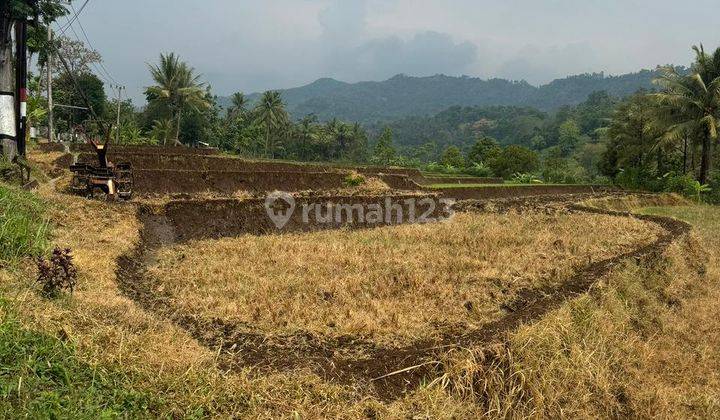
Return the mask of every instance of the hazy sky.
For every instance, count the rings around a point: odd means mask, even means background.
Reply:
[[[382,80],[399,73],[420,76],[438,74],[524,79],[536,85],[571,74],[599,71],[617,74],[668,63],[687,64],[691,58],[690,45],[702,42],[709,48],[720,45],[720,25],[717,21],[720,4],[717,0],[668,1],[606,0],[235,0],[91,0],[80,18],[90,40],[103,56],[106,67],[116,81],[126,85],[139,106],[140,91],[150,83],[146,63],[155,61],[160,52],[176,52],[199,71],[217,94],[226,95],[236,91],[251,92],[302,85],[321,77],[331,77],[346,81]]]

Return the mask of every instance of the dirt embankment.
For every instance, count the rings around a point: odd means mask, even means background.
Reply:
[[[325,165],[311,165],[276,162],[250,161],[236,158],[219,156],[164,153],[128,153],[115,151],[108,154],[108,158],[114,162],[127,162],[132,164],[135,171],[136,192],[140,194],[167,194],[184,193],[193,194],[207,192],[222,194],[232,194],[239,191],[262,192],[278,190],[286,191],[325,190],[339,189],[345,187],[345,178],[353,171],[368,177],[377,177],[393,189],[404,190],[418,190],[422,187],[413,180],[410,175],[420,175],[417,170],[366,167],[354,168],[336,167]],[[97,160],[93,153],[82,153],[79,157],[79,162],[93,163]]]
[[[422,180],[423,183],[428,185],[435,184],[457,184],[461,185],[474,184],[504,184],[504,178],[484,177],[429,177],[425,176]]]
[[[275,172],[312,172],[316,173],[331,172],[339,172],[346,173],[354,171],[364,175],[374,176],[380,174],[402,175],[412,178],[422,178],[421,173],[417,169],[384,167],[342,166],[296,163],[277,161],[258,161],[226,156],[204,155],[199,155],[188,153],[178,153],[174,148],[162,153],[148,153],[137,151],[118,150],[114,148],[107,154],[110,160],[116,162],[128,162],[138,169],[218,171]],[[95,154],[89,151],[79,155],[79,162],[92,162],[96,160]]]
[[[571,203],[599,196],[596,194],[585,194],[580,196],[517,198],[506,205],[474,206],[476,211],[506,211],[513,208],[526,209],[531,202],[539,209],[544,205],[554,205],[552,211],[589,212],[625,217],[637,217],[662,226],[667,232],[651,244],[609,259],[592,263],[558,286],[541,290],[528,290],[521,293],[517,301],[509,305],[511,311],[500,319],[473,330],[459,330],[436,339],[420,339],[416,342],[402,347],[383,347],[361,338],[348,336],[333,339],[300,333],[286,336],[268,336],[249,325],[236,325],[220,320],[201,319],[192,314],[181,314],[171,305],[171,300],[145,272],[143,261],[151,257],[153,250],[178,240],[248,232],[267,232],[267,224],[257,222],[258,213],[265,210],[259,201],[244,205],[223,201],[170,203],[162,214],[150,208],[142,209],[140,216],[144,223],[143,242],[132,255],[123,256],[119,261],[118,280],[123,291],[145,308],[171,320],[186,330],[202,343],[217,351],[224,366],[230,369],[288,370],[307,367],[326,380],[353,385],[385,400],[391,400],[442,374],[439,361],[445,352],[455,348],[485,346],[501,341],[504,334],[524,323],[535,321],[570,298],[586,292],[602,277],[623,261],[628,260],[653,266],[670,244],[689,233],[690,226],[674,219],[650,216],[636,216],[626,213],[583,207]],[[218,224],[205,222],[216,217],[223,217],[227,220]],[[203,229],[186,228],[198,222],[206,223]],[[237,220],[234,228],[228,220]]]
[[[166,170],[141,169],[134,170],[135,192],[139,194],[188,194],[211,193],[231,195],[240,191],[256,192],[279,191],[326,190],[342,188],[347,175],[339,173],[283,172],[251,172]]]
[[[555,195],[560,196],[572,194],[615,193],[619,191],[617,188],[606,186],[580,185],[540,185],[519,185],[476,187],[459,187],[436,189],[432,189],[447,198],[451,198],[457,200],[487,200],[537,196],[548,195]]]
[[[300,197],[295,199],[292,207],[282,199],[267,204],[265,199],[231,200],[233,199],[172,201],[160,207],[140,206],[140,217],[144,218],[150,215],[157,218],[161,217],[173,233],[173,242],[182,242],[195,239],[230,237],[245,234],[261,235],[271,233],[305,232],[321,230],[346,228],[367,228],[416,222],[424,215],[423,219],[434,219],[447,216],[449,209],[434,196],[398,195],[392,197],[370,196]],[[282,228],[278,228],[268,215],[268,211],[280,214],[290,211],[290,215]],[[406,200],[412,199],[414,211]]]
[[[316,191],[341,189],[345,187],[348,174],[339,172],[300,172],[278,171],[206,171],[135,169],[134,173],[135,183],[135,192],[139,194],[188,194],[211,193],[226,195],[231,195],[240,191],[257,192],[286,191],[291,192],[312,190]],[[411,191],[420,188],[406,177],[401,175],[383,175],[377,176],[392,189]]]

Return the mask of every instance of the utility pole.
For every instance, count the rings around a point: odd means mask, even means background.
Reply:
[[[120,144],[120,126],[121,106],[122,90],[126,88],[123,86],[117,86],[118,91],[117,108],[117,113],[116,134],[116,144]]]
[[[18,155],[24,158],[26,154],[27,118],[27,76],[28,72],[27,53],[27,19],[19,19],[15,21],[16,41],[16,63],[17,67],[16,72],[17,117],[16,124],[16,138]]]
[[[12,73],[13,61],[13,54],[12,50],[13,42],[11,33],[15,30],[12,28],[13,22],[8,18],[0,15],[0,22],[3,26],[7,25],[11,27],[6,34],[2,34],[3,42],[0,46],[0,88],[0,139],[2,142],[2,154],[9,160],[13,160],[16,155],[17,126],[16,123],[16,94],[14,88],[14,74]]]
[[[52,26],[48,25],[48,39],[50,47],[48,50],[47,61],[47,89],[48,111],[48,125],[49,131],[48,138],[51,143],[55,141],[54,130],[54,121],[53,98],[52,76],[53,60],[52,50],[53,38]]]

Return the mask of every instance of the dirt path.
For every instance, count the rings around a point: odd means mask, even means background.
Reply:
[[[385,400],[393,400],[414,389],[425,381],[442,375],[439,362],[440,356],[452,349],[488,346],[501,342],[505,334],[512,331],[522,324],[532,322],[572,298],[589,291],[596,282],[625,260],[634,260],[639,264],[653,265],[670,245],[690,231],[690,225],[670,218],[635,215],[584,207],[574,203],[590,198],[597,198],[598,194],[576,194],[572,195],[509,199],[496,201],[475,201],[458,203],[459,211],[507,212],[514,209],[549,212],[585,212],[626,217],[635,217],[661,226],[667,232],[654,242],[633,251],[588,265],[557,287],[522,291],[516,300],[507,305],[508,314],[478,329],[470,330],[458,329],[437,339],[419,341],[400,347],[382,347],[371,341],[351,336],[332,338],[306,333],[297,333],[289,335],[268,335],[248,324],[232,324],[220,319],[205,319],[194,314],[182,313],[171,304],[171,297],[159,287],[159,282],[146,274],[146,266],[151,263],[158,249],[173,242],[174,233],[170,224],[160,215],[140,214],[143,224],[141,244],[130,254],[119,257],[117,279],[121,290],[146,310],[180,326],[201,343],[221,354],[221,366],[226,369],[239,369],[253,367],[259,371],[283,371],[307,367],[325,380],[354,386],[363,392]]]

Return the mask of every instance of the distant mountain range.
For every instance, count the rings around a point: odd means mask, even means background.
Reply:
[[[315,114],[321,120],[337,119],[365,123],[392,120],[402,117],[432,115],[454,106],[517,106],[532,107],[544,111],[551,111],[566,105],[576,105],[584,101],[594,91],[605,91],[613,96],[624,97],[642,89],[653,90],[652,80],[657,76],[657,70],[643,70],[639,72],[617,76],[607,76],[602,73],[587,74],[572,76],[538,87],[523,81],[518,82],[501,79],[486,80],[464,76],[456,77],[441,75],[426,77],[396,76],[381,82],[346,83],[329,78],[324,78],[302,87],[281,90],[283,98],[292,117],[298,119],[310,114]],[[228,98],[220,97],[219,104],[225,108],[230,102]],[[260,94],[249,95],[250,102],[257,101]]]

